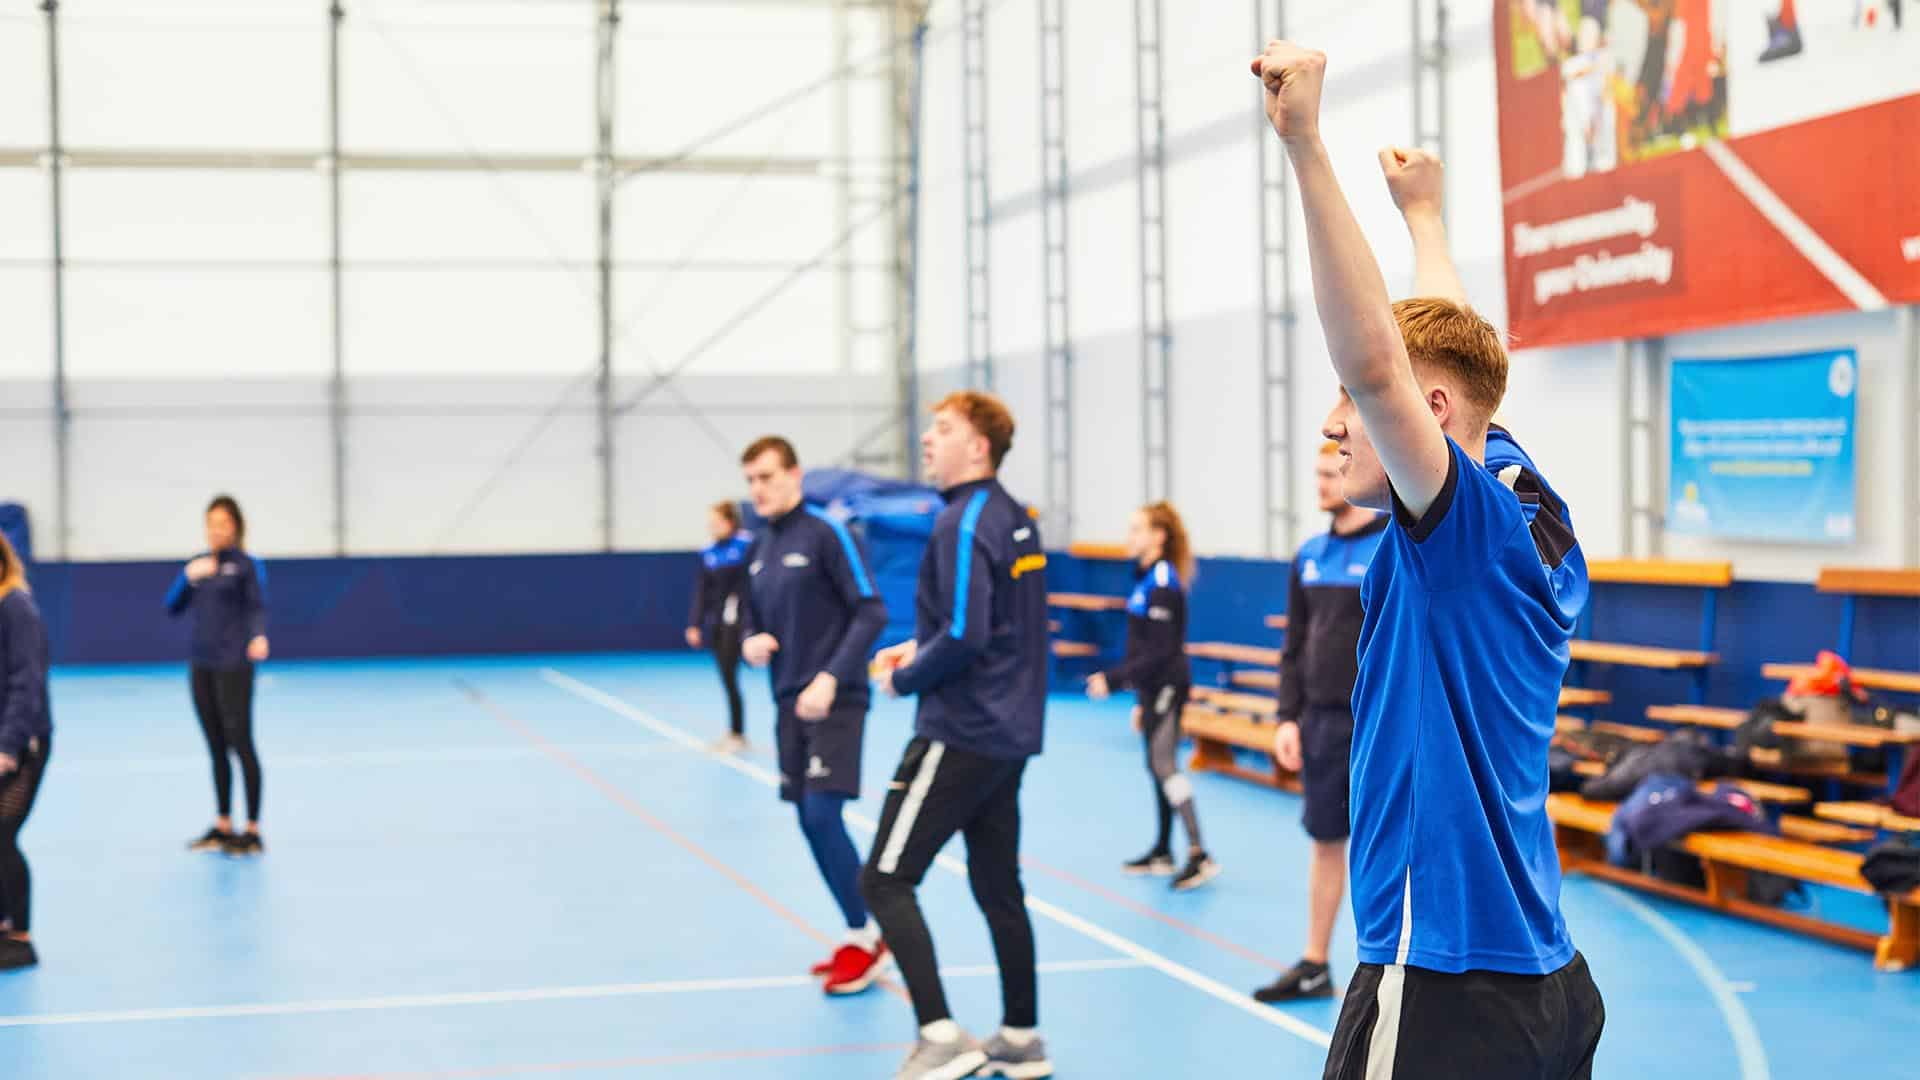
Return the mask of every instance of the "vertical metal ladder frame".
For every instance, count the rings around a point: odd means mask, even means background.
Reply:
[[[1164,77],[1162,0],[1134,0],[1135,26],[1136,119],[1138,155],[1141,392],[1140,407],[1143,498],[1151,503],[1171,497],[1170,362],[1171,342],[1167,300]]]
[[[1040,81],[1041,195],[1044,300],[1045,428],[1045,536],[1053,546],[1064,548],[1073,538],[1072,344],[1070,326],[1068,232],[1067,202],[1069,179],[1066,146],[1064,0],[1038,0]]]

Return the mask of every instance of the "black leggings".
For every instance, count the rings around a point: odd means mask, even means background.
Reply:
[[[230,817],[232,784],[229,751],[239,758],[245,784],[249,822],[256,823],[260,820],[262,773],[252,734],[252,705],[255,669],[251,664],[235,670],[216,670],[195,666],[191,670],[191,683],[194,705],[211,754],[218,816]]]
[[[744,735],[744,703],[739,680],[742,638],[739,627],[722,624],[715,627],[710,644],[728,700],[731,732],[737,736]]]
[[[18,845],[18,835],[33,806],[50,752],[50,738],[34,740],[19,761],[19,768],[0,780],[0,918],[6,919],[14,932],[24,934],[30,931],[30,877],[28,865]]]

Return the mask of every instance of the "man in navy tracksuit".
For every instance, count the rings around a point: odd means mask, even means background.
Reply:
[[[801,828],[823,877],[846,919],[849,934],[831,958],[813,968],[830,995],[864,992],[873,983],[886,950],[866,909],[858,887],[860,860],[843,823],[843,804],[859,795],[862,739],[869,698],[867,655],[888,618],[861,553],[843,524],[801,500],[802,474],[794,448],[784,438],[767,437],[754,442],[741,457],[755,511],[769,521],[748,557],[749,586],[741,653],[751,665],[771,668],[782,798],[797,805]]]
[[[995,475],[1012,441],[1014,422],[998,399],[967,391],[942,400],[922,441],[927,474],[947,499],[921,564],[915,638],[876,657],[879,685],[895,695],[918,695],[915,732],[893,781],[861,884],[910,990],[920,1028],[919,1042],[895,1076],[909,1080],[945,1080],[977,1074],[1037,1079],[1053,1073],[1037,1030],[1037,991],[1033,937],[1019,872],[1019,789],[1027,760],[1041,751],[1048,671],[1045,557],[1033,515],[1001,487]],[[931,937],[914,893],[937,854],[955,833],[965,834],[972,893],[988,922],[1001,976],[1005,1024],[984,1046],[967,1035],[951,1017],[940,980]]]

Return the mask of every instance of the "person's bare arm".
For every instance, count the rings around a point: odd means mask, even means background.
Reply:
[[[1408,228],[1415,256],[1414,296],[1443,298],[1465,306],[1468,302],[1466,291],[1449,250],[1444,220],[1444,168],[1440,159],[1430,152],[1415,148],[1388,147],[1380,152],[1379,158],[1390,193]]]
[[[1340,187],[1317,124],[1326,59],[1323,54],[1277,40],[1251,66],[1266,88],[1266,111],[1289,156],[1302,198],[1316,305],[1335,372],[1358,409],[1400,502],[1416,518],[1422,518],[1444,486],[1451,460],[1447,442],[1414,377],[1381,271]]]

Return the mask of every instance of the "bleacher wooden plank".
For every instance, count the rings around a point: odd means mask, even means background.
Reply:
[[[1281,649],[1217,642],[1188,643],[1186,650],[1188,657],[1277,668],[1280,661]]]
[[[1184,710],[1181,723],[1183,731],[1194,743],[1194,751],[1188,766],[1193,770],[1218,773],[1294,792],[1299,792],[1298,775],[1282,769],[1271,754],[1273,725],[1245,716],[1222,713],[1202,705],[1193,705]],[[1235,748],[1259,752],[1270,763],[1269,771],[1256,770],[1241,763]]]
[[[1280,672],[1262,670],[1234,671],[1228,680],[1232,685],[1249,687],[1274,692],[1278,690],[1280,679]]]
[[[1912,745],[1920,742],[1920,734],[1895,732],[1890,730],[1860,725],[1819,725],[1793,721],[1777,721],[1772,728],[1776,734],[1790,738],[1834,742],[1856,747],[1878,748],[1890,745]]]
[[[1736,728],[1747,719],[1749,714],[1744,710],[1719,707],[1691,705],[1663,705],[1648,707],[1645,715],[1650,719],[1663,722],[1727,730]]]
[[[1717,654],[1706,652],[1627,644],[1575,640],[1570,643],[1570,657],[1576,661],[1669,670],[1679,670],[1705,667],[1717,662]]]
[[[1099,648],[1096,644],[1068,641],[1053,641],[1052,650],[1054,656],[1062,658],[1084,658],[1097,657],[1100,652]]]
[[[1711,561],[1695,562],[1664,560],[1593,560],[1588,563],[1588,574],[1590,582],[1725,588],[1732,583],[1732,564],[1728,561]]]
[[[1115,611],[1125,609],[1127,601],[1123,597],[1093,594],[1063,593],[1049,593],[1047,599],[1049,607],[1094,612]]]
[[[1590,731],[1607,734],[1642,743],[1659,743],[1667,737],[1662,731],[1644,726],[1606,721],[1596,721],[1588,727]]]
[[[1895,569],[1847,567],[1824,567],[1819,570],[1815,587],[1819,592],[1865,596],[1920,597],[1920,568]]]
[[[1082,541],[1070,544],[1067,550],[1069,555],[1078,558],[1094,560],[1130,560],[1132,557],[1125,544]]]
[[[1813,809],[1816,816],[1834,821],[1897,832],[1920,832],[1920,818],[1907,817],[1893,812],[1890,808],[1878,804],[1866,802],[1830,802],[1816,804]]]
[[[1698,785],[1700,790],[1710,792],[1720,782],[1734,783],[1758,802],[1777,805],[1801,805],[1811,802],[1811,793],[1804,788],[1751,779],[1701,780]],[[1577,775],[1591,778],[1605,775],[1607,767],[1604,763],[1596,761],[1582,761],[1575,764],[1572,771]]]
[[[1210,705],[1220,710],[1260,717],[1271,718],[1277,714],[1278,704],[1274,698],[1262,695],[1241,693],[1196,686],[1191,693],[1194,701]]]
[[[1796,815],[1783,815],[1777,820],[1784,837],[1816,844],[1861,844],[1871,842],[1877,834],[1872,830]]]
[[[1920,673],[1874,669],[1854,668],[1850,671],[1852,682],[1859,687],[1907,693],[1920,693]],[[1762,676],[1770,680],[1787,681],[1816,673],[1813,665],[1800,664],[1771,663],[1763,665]]]
[[[1572,708],[1589,707],[1609,704],[1612,700],[1612,694],[1607,691],[1587,688],[1563,686],[1560,691],[1558,704],[1560,708]]]
[[[1275,630],[1283,630],[1287,629],[1288,623],[1287,615],[1281,614],[1279,615],[1269,615],[1265,617],[1264,624],[1267,628]]]

